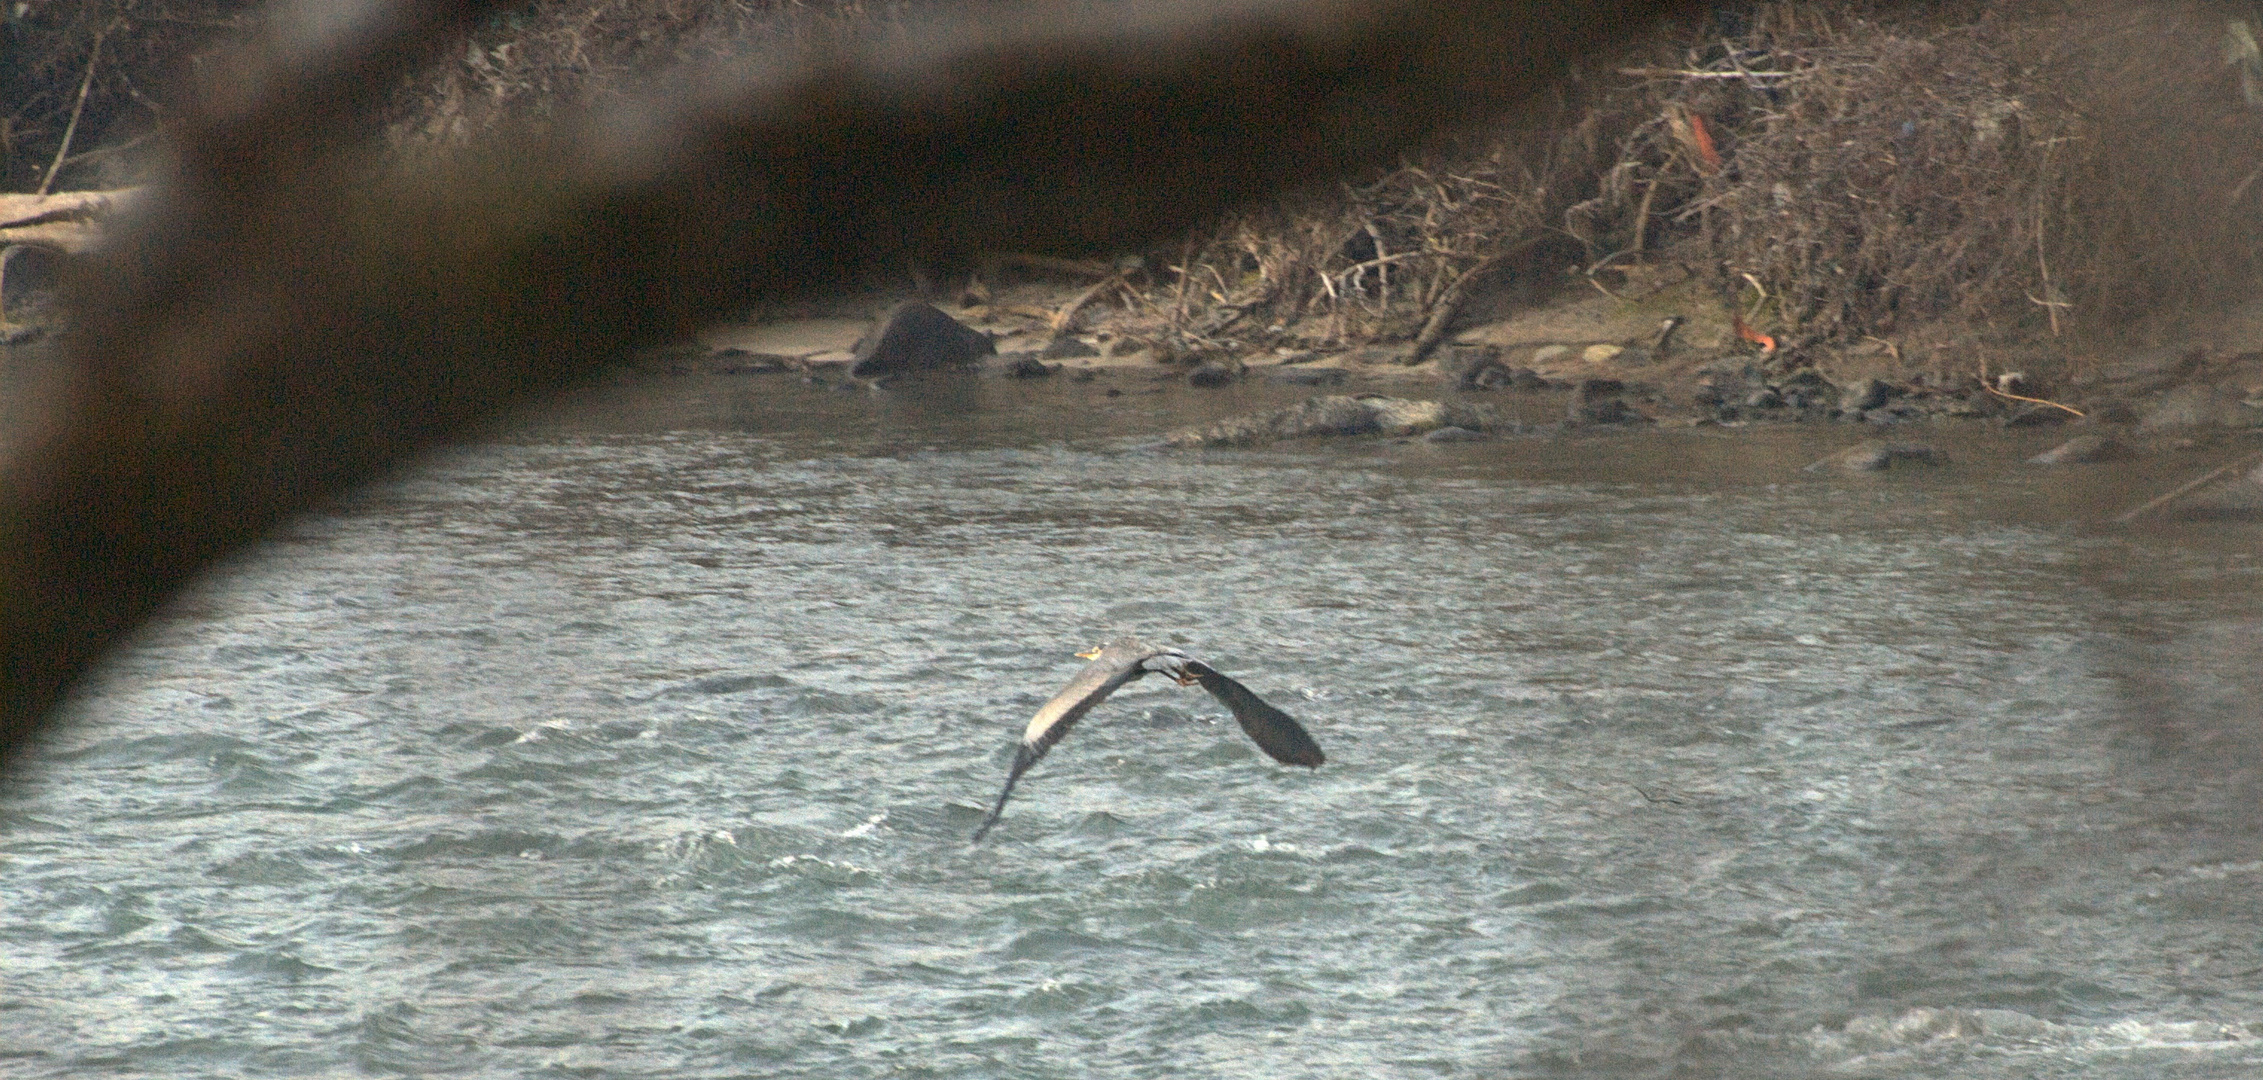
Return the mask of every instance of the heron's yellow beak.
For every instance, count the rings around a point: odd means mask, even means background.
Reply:
[[[1097,658],[1104,649],[1104,646],[1095,646],[1088,650],[1074,654],[1080,658],[1089,660]]]

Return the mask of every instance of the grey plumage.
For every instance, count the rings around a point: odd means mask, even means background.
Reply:
[[[1318,745],[1293,717],[1263,701],[1245,686],[1175,648],[1153,646],[1128,636],[1081,655],[1092,660],[1066,687],[1038,710],[1027,726],[1006,781],[992,809],[972,837],[978,842],[997,822],[1020,777],[1062,739],[1079,719],[1119,688],[1152,672],[1166,673],[1182,685],[1200,684],[1232,712],[1246,734],[1268,755],[1283,763],[1316,767],[1326,760]]]

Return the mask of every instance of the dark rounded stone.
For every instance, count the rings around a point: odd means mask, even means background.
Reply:
[[[1073,337],[1063,337],[1048,344],[1042,352],[1041,357],[1048,360],[1074,358],[1085,358],[1101,356],[1100,350],[1091,344]]]
[[[1899,463],[1919,464],[1933,466],[1945,464],[1947,458],[1926,444],[1875,441],[1856,445],[1808,466],[1806,471],[1820,471],[1829,466],[1852,472],[1884,471]]]
[[[1349,379],[1347,373],[1337,368],[1312,368],[1293,367],[1267,372],[1266,381],[1288,385],[1311,386],[1328,386],[1341,385]]]
[[[1049,365],[1044,363],[1031,353],[1016,354],[1003,368],[1001,374],[1009,378],[1024,379],[1044,378],[1055,374],[1059,369],[1059,365]]]
[[[1895,388],[1880,379],[1868,378],[1847,388],[1842,397],[1839,406],[1842,412],[1852,414],[1861,414],[1885,405],[1896,393]]]
[[[1485,357],[1467,366],[1457,381],[1457,387],[1465,391],[1498,389],[1509,385],[1512,377],[1509,369],[1495,357]]]
[[[2138,422],[2139,418],[2137,411],[2126,401],[2114,399],[2105,401],[2090,408],[2087,414],[2087,419],[2094,423],[2109,424],[2130,424]]]
[[[884,316],[876,330],[858,343],[850,375],[859,378],[875,378],[895,374],[964,368],[995,352],[995,344],[989,335],[976,331],[929,304],[913,301],[897,305]]]
[[[1217,363],[1205,363],[1190,371],[1185,379],[1189,385],[1197,387],[1218,387],[1230,384],[1238,379],[1240,372],[1234,367]]]
[[[2070,464],[2084,464],[2123,460],[2134,457],[2136,453],[2124,444],[2108,436],[2093,434],[2079,435],[2050,450],[2027,459],[2030,464],[2048,466]]]
[[[1624,401],[1614,397],[1588,401],[1574,400],[1567,412],[1567,422],[1581,424],[1608,425],[1650,423],[1652,418],[1628,405]]]

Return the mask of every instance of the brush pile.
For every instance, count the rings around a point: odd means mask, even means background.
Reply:
[[[1617,269],[1652,260],[1686,264],[1728,315],[1792,347],[1827,347],[1948,324],[1992,335],[2111,337],[2138,320],[2202,312],[2251,299],[2263,280],[2263,60],[2237,21],[2204,4],[1897,5],[1891,20],[1859,3],[1720,5],[1704,26],[1567,89],[1551,111],[1356,184],[1284,200],[1237,217],[1176,253],[1185,273],[1163,278],[1149,302],[1168,317],[1165,335],[1185,350],[1416,339],[1416,358],[1456,316],[1472,285],[1611,283]]]

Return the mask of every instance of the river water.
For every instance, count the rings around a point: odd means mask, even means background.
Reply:
[[[1374,442],[1187,453],[1151,446],[1168,426],[1288,400],[1281,389],[1157,393],[1132,375],[1096,383],[837,393],[775,378],[665,380],[450,453],[293,524],[198,588],[101,672],[0,799],[0,1076],[1378,1077],[2251,1077],[2263,1070],[2262,569],[2251,524],[2110,526],[2107,517],[2216,460],[2204,452],[2057,474],[2016,464],[2052,436],[1943,435],[1949,468],[1851,477],[1797,468],[1857,438],[1845,428],[1658,432],[1456,445]],[[1316,773],[1268,762],[1206,695],[1151,678],[1117,694],[1032,772],[986,843],[968,844],[1029,713],[1078,670],[1077,649],[1127,629],[1189,649],[1303,719],[1331,756]]]

